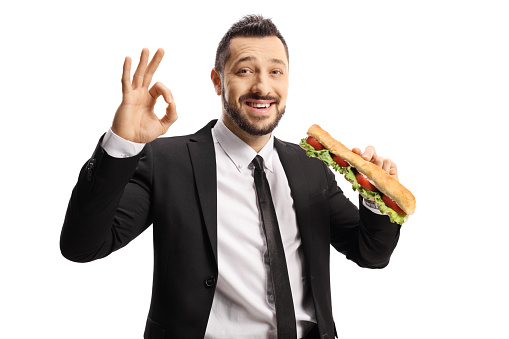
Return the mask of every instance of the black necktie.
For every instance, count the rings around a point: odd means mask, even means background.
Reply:
[[[252,162],[255,167],[254,180],[266,238],[270,264],[270,270],[275,297],[275,301],[277,325],[277,334],[279,339],[292,339],[297,337],[295,315],[285,255],[276,215],[272,199],[269,185],[263,167],[263,158],[258,154]]]

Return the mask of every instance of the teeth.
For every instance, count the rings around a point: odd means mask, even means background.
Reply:
[[[252,107],[257,108],[266,108],[270,107],[270,103],[264,104],[260,104],[249,102],[247,104]]]

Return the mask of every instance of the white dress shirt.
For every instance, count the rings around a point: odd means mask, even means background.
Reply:
[[[276,338],[276,321],[266,241],[261,217],[258,206],[254,181],[254,167],[251,163],[257,154],[254,150],[235,135],[219,120],[212,130],[216,157],[217,181],[217,215],[218,263],[219,275],[205,338]],[[285,173],[274,145],[274,139],[272,135],[270,140],[258,154],[264,159],[264,169],[269,183],[284,247],[296,317],[298,337],[302,337],[315,320],[314,307],[309,287],[305,280],[303,251],[290,189]]]

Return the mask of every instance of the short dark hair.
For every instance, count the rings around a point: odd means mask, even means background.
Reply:
[[[219,44],[216,53],[215,68],[222,76],[226,62],[230,56],[230,42],[233,38],[238,36],[247,37],[266,37],[275,36],[280,39],[284,46],[287,58],[289,57],[287,43],[271,19],[267,19],[260,15],[247,15],[237,22],[233,24],[223,37]]]

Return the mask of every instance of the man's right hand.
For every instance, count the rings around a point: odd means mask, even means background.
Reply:
[[[122,85],[123,99],[115,115],[112,126],[112,131],[119,136],[127,140],[138,143],[149,143],[161,135],[165,134],[170,126],[177,120],[177,114],[171,91],[161,83],[157,82],[149,89],[153,74],[155,73],[163,57],[164,53],[164,49],[158,49],[148,66],[149,52],[145,47],[142,51],[139,64],[134,74],[132,83],[130,77],[131,61],[131,57],[126,57],[123,68],[122,81]],[[159,119],[154,112],[154,108],[157,98],[162,95],[167,105],[165,116]]]

